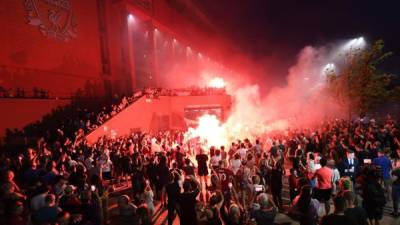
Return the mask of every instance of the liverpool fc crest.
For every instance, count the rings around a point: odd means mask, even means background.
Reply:
[[[37,26],[42,34],[48,37],[52,37],[64,41],[68,41],[72,38],[76,38],[76,23],[69,0],[24,0],[25,7],[27,11],[28,24],[33,26]]]

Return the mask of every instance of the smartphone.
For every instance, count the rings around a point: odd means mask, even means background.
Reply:
[[[258,192],[262,191],[264,189],[260,186],[256,187],[255,186],[255,191]]]
[[[230,181],[228,184],[229,189],[231,189],[233,185]]]
[[[93,185],[91,185],[91,191],[95,191],[96,189],[97,188]]]

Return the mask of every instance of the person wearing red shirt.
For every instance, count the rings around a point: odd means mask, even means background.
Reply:
[[[315,193],[315,198],[322,203],[323,201],[325,204],[325,209],[326,215],[328,215],[330,210],[330,205],[329,201],[331,197],[332,193],[332,184],[333,170],[328,167],[326,167],[327,163],[327,159],[325,158],[321,158],[320,162],[321,168],[317,170],[316,171],[313,178],[317,178],[317,184],[315,188],[314,195]]]
[[[221,160],[220,163],[219,168],[215,171],[218,176],[220,180],[221,185],[221,189],[222,193],[226,194],[229,190],[229,182],[230,184],[233,180],[234,175],[233,171],[227,168],[227,164],[225,160]]]

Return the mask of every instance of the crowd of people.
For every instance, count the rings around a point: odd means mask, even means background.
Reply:
[[[196,87],[192,86],[194,87],[171,89],[163,88],[159,88],[149,87],[138,90],[131,96],[125,96],[125,101],[129,103],[133,102],[135,99],[144,95],[148,98],[156,98],[160,96],[194,96],[217,95],[226,94],[225,88],[203,87]],[[60,98],[49,91],[42,88],[34,87],[30,90],[22,88],[7,88],[0,85],[0,98],[28,98],[49,99]],[[83,96],[87,95],[91,95],[88,93],[94,92],[89,87],[90,91],[80,90],[74,95],[85,97]],[[70,98],[73,96],[64,96],[64,98]],[[122,107],[119,104],[118,107]],[[119,103],[122,104],[123,102]]]
[[[31,90],[27,90],[22,88],[8,88],[1,86],[0,87],[0,98],[34,98],[47,99],[51,98],[49,91],[44,89],[35,87]]]
[[[1,180],[0,185],[0,224],[106,224],[111,222],[121,224],[152,224],[157,205],[168,211],[168,225],[178,217],[181,224],[274,224],[278,215],[286,215],[304,225],[354,224],[358,225],[377,224],[382,219],[384,206],[392,202],[394,218],[399,216],[398,208],[400,197],[400,138],[397,124],[389,117],[383,121],[361,119],[353,122],[338,120],[326,121],[319,127],[311,129],[292,130],[282,133],[266,134],[254,139],[237,140],[226,146],[215,146],[207,147],[185,142],[184,131],[170,131],[151,134],[136,132],[130,135],[113,139],[104,136],[92,145],[87,145],[84,136],[90,129],[85,119],[101,123],[104,117],[81,107],[58,113],[52,120],[61,120],[61,124],[51,126],[44,121],[27,131],[20,134],[25,142],[17,148],[10,148],[1,152],[0,161]],[[128,194],[117,194],[117,208],[109,211],[109,194],[115,191],[114,187],[124,182],[131,183]],[[123,98],[122,102],[111,107],[112,111],[122,110],[132,99]],[[283,188],[287,178],[289,187],[289,199],[285,199]],[[43,127],[38,133],[38,125]],[[29,142],[29,136],[35,138]]]

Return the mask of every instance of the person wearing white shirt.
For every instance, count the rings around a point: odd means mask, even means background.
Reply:
[[[239,153],[235,154],[233,159],[230,160],[230,165],[232,170],[235,175],[236,175],[236,174],[240,168],[242,164],[241,159],[239,154],[237,154]]]

